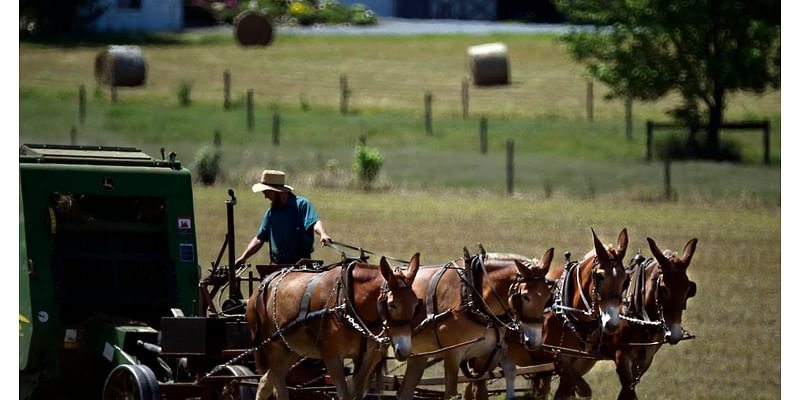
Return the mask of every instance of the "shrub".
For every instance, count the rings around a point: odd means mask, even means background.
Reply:
[[[742,150],[740,144],[732,140],[721,138],[718,152],[715,154],[707,148],[704,140],[702,131],[698,131],[693,139],[685,134],[673,134],[657,139],[655,144],[656,156],[661,159],[668,157],[672,160],[705,159],[714,159],[720,161],[727,161],[738,162],[742,160]]]
[[[361,144],[357,144],[355,151],[355,160],[353,166],[353,170],[357,175],[362,186],[365,190],[369,190],[377,177],[383,164],[383,157],[377,149],[370,148]]]
[[[192,83],[185,81],[179,83],[177,94],[180,105],[185,107],[190,105],[191,99]]]
[[[196,172],[196,179],[205,185],[213,185],[221,171],[220,165],[221,151],[217,149],[208,146],[204,146],[196,154],[194,162],[194,169]]]
[[[371,10],[367,9],[365,5],[359,4],[355,4],[350,8],[351,16],[351,20],[353,24],[358,25],[371,25],[377,23],[377,17],[375,13]]]

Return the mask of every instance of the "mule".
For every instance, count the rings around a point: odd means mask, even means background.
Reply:
[[[696,294],[696,284],[688,278],[687,270],[696,249],[697,239],[692,239],[686,243],[681,256],[668,250],[662,253],[654,240],[648,237],[647,241],[654,258],[634,265],[632,269],[632,281],[624,295],[626,305],[622,307],[623,323],[619,330],[603,349],[602,354],[604,359],[614,360],[621,387],[618,399],[636,399],[635,387],[649,367],[662,344],[667,343],[674,345],[684,338],[684,330],[682,324],[682,316],[688,300]]]
[[[419,265],[419,252],[412,257],[406,272],[393,271],[383,256],[378,266],[355,261],[345,266],[338,266],[323,272],[305,272],[297,270],[280,271],[266,278],[259,291],[254,291],[247,303],[246,315],[251,336],[257,344],[262,343],[256,354],[257,371],[263,375],[259,380],[257,400],[266,400],[273,393],[278,400],[289,400],[286,377],[293,364],[304,357],[321,359],[335,383],[338,399],[361,399],[367,388],[368,379],[385,352],[385,347],[390,344],[397,358],[403,361],[411,352],[412,320],[419,301],[412,288]],[[343,363],[344,358],[354,359],[355,369],[351,384],[347,383]]]
[[[542,260],[528,260],[520,256],[497,258],[491,255],[478,255],[455,260],[437,268],[422,269],[413,285],[415,293],[425,301],[427,316],[424,320],[420,314],[415,321],[420,323],[412,339],[412,348],[416,355],[408,359],[404,378],[398,394],[399,399],[411,399],[426,367],[429,359],[444,359],[445,386],[444,399],[457,395],[457,382],[459,365],[467,376],[483,375],[483,372],[469,371],[466,360],[481,357],[491,360],[504,344],[502,338],[507,330],[519,331],[523,344],[532,348],[542,343],[542,312],[549,295],[545,277],[553,257],[553,248],[544,253]],[[511,387],[510,392],[513,396],[513,378],[506,381]]]
[[[627,229],[622,229],[618,237],[616,246],[604,246],[592,228],[593,247],[580,262],[571,262],[553,269],[548,274],[548,278],[556,281],[553,291],[554,300],[551,309],[545,313],[543,339],[544,343],[541,350],[529,351],[518,345],[514,336],[507,338],[508,356],[515,365],[526,366],[554,362],[560,378],[559,385],[555,395],[556,399],[569,398],[577,391],[580,396],[591,397],[591,389],[581,377],[594,363],[602,343],[621,327],[620,311],[622,294],[628,281],[628,276],[622,262],[628,246]],[[550,375],[539,374],[532,381],[532,389],[539,398],[545,398],[550,390]]]

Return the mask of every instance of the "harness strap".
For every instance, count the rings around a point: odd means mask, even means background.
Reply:
[[[591,305],[589,303],[586,298],[583,290],[582,285],[580,274],[580,268],[574,268],[577,281],[577,285],[576,290],[578,290],[582,301],[587,311],[593,312]]]
[[[418,333],[431,324],[435,325],[433,331],[438,347],[442,347],[437,328],[439,321],[451,315],[451,308],[442,313],[437,314],[437,298],[436,293],[439,281],[448,268],[447,267],[453,262],[450,262],[441,266],[433,276],[427,287],[426,301],[426,310],[427,314],[425,319],[414,329],[414,333]]]
[[[459,365],[461,370],[465,377],[472,379],[476,379],[484,375],[495,363],[501,354],[499,351],[502,345],[499,329],[496,325],[493,325],[496,339],[495,344],[486,362],[480,370],[473,372],[469,367],[468,360],[462,360]]]
[[[323,272],[315,275],[307,285],[300,304],[300,310],[297,319],[301,321],[305,324],[306,321],[312,295],[317,285],[325,273]]]

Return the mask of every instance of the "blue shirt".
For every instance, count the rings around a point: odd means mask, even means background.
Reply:
[[[270,259],[272,264],[292,264],[303,258],[309,258],[313,251],[314,237],[313,225],[320,219],[311,202],[306,198],[289,193],[289,197],[286,205],[280,208],[269,208],[265,213],[258,231],[257,236],[260,240],[270,243]]]

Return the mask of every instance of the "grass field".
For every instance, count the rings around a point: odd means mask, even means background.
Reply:
[[[639,249],[649,256],[645,237],[653,237],[661,248],[679,249],[694,236],[700,241],[688,275],[698,283],[698,296],[689,302],[684,324],[698,339],[663,348],[638,388],[639,398],[676,399],[776,398],[780,390],[781,143],[780,91],[734,97],[725,116],[729,121],[768,119],[772,125],[771,167],[761,166],[761,135],[748,132],[723,132],[723,137],[741,144],[744,163],[674,162],[671,172],[676,201],[663,202],[663,165],[644,162],[644,126],[646,119],[666,120],[664,113],[677,99],[634,104],[634,138],[625,140],[622,102],[601,100],[607,90],[595,83],[595,121],[585,120],[586,81],[579,66],[570,61],[562,44],[549,35],[435,36],[413,37],[279,37],[269,49],[248,50],[237,47],[227,36],[183,34],[161,43],[142,43],[149,69],[145,88],[120,90],[120,103],[110,104],[108,90],[95,87],[92,71],[98,44],[62,46],[20,43],[19,143],[69,143],[69,127],[77,127],[78,143],[138,147],[154,157],[165,147],[191,168],[194,155],[202,147],[211,144],[214,130],[222,132],[223,182],[211,187],[195,186],[195,205],[201,266],[206,270],[217,254],[224,237],[226,188],[235,188],[240,202],[236,210],[238,252],[254,235],[266,202],[248,189],[263,167],[281,168],[289,172],[289,183],[313,200],[334,239],[404,259],[419,251],[425,264],[438,264],[461,256],[461,248],[482,242],[489,251],[510,251],[538,258],[548,247],[577,256],[590,249],[592,226],[604,242],[613,242],[624,226],[631,236],[629,256]],[[461,82],[466,75],[466,47],[501,40],[510,48],[512,83],[509,87],[470,90],[470,119],[462,120],[460,104]],[[368,193],[353,190],[352,163],[353,146],[361,135],[384,155],[385,163],[376,190]],[[587,376],[599,399],[614,398],[619,386],[610,363],[603,363]],[[505,140],[515,140],[515,195],[505,196]],[[426,137],[422,117],[422,95],[429,89],[434,94],[434,134]],[[339,75],[347,73],[352,93],[350,115],[339,115]],[[250,87],[256,92],[256,130],[247,132],[243,92]],[[222,73],[227,68],[233,73],[234,109],[222,110]],[[489,118],[489,153],[478,153],[478,117]],[[88,91],[87,119],[83,127],[78,123],[77,88],[83,83]],[[193,83],[191,107],[179,107],[176,94],[181,81]],[[272,110],[281,111],[281,146],[271,145]],[[328,249],[319,249],[315,256],[332,262],[340,256]]]

